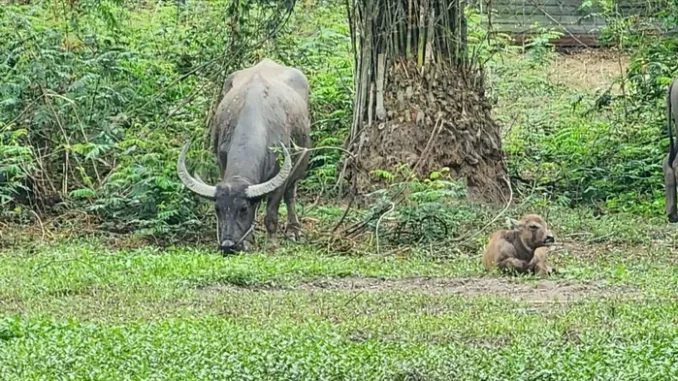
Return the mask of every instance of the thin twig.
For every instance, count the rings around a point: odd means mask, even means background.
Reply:
[[[41,235],[41,240],[45,241],[44,240],[46,235],[46,230],[38,214],[33,210],[31,210],[31,213],[34,215],[38,222],[41,229],[42,237]]]
[[[331,231],[331,234],[333,234],[343,222],[347,216],[349,211],[351,208],[355,199],[355,197],[351,197],[348,205],[337,224],[334,227]]]
[[[547,12],[540,6],[532,0],[527,0],[540,11],[548,18],[553,22],[563,29],[566,33],[585,48],[589,48],[589,46],[587,45],[579,39],[557,20]]]
[[[343,152],[348,155],[352,158],[355,158],[355,155],[349,151],[341,147],[333,146],[319,146],[321,147],[308,148],[304,147],[303,150],[302,154],[305,152],[310,152],[329,149],[333,150],[337,150]],[[291,141],[290,141],[295,149],[299,149],[300,147],[295,142]]]
[[[71,258],[67,259],[55,259],[37,267],[33,271],[33,276],[37,275],[37,272],[50,266],[54,264],[60,263],[75,262],[79,262],[89,267],[92,275],[93,275],[100,280],[102,279],[96,274],[96,269],[90,264],[78,258]]]
[[[482,232],[504,215],[510,206],[513,200],[513,191],[510,182],[506,177],[501,177],[506,183],[509,188],[510,194],[509,200],[499,214],[494,217],[491,221],[486,224],[480,229],[476,231],[457,238],[451,241],[455,243],[470,239],[476,236]]]
[[[379,235],[379,226],[383,218],[387,215],[393,212],[396,204],[393,202],[391,202],[391,206],[389,210],[388,210],[380,216],[378,220],[375,228],[376,246],[376,250],[378,255],[380,254]]]
[[[359,296],[365,292],[364,290],[361,290],[348,300],[344,305],[344,307],[346,307],[351,303],[356,300]]]
[[[305,218],[307,213],[312,210],[319,205],[320,201],[320,200],[325,193],[326,189],[325,188],[325,182],[321,181],[320,182],[321,188],[313,202],[307,207],[302,206],[302,211],[300,215],[299,214],[299,218]]]

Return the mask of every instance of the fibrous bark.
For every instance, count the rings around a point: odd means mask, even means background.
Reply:
[[[354,51],[356,56],[355,75],[354,121],[348,147],[354,154],[355,159],[346,162],[347,177],[352,193],[364,194],[379,186],[383,179],[372,175],[376,169],[396,174],[395,168],[405,165],[417,176],[426,177],[432,172],[448,167],[455,176],[466,180],[471,196],[490,201],[500,200],[509,193],[504,182],[506,174],[501,145],[500,128],[491,116],[490,107],[486,99],[482,71],[469,62],[466,51],[466,23],[463,13],[465,2],[460,0],[356,0],[348,6],[351,23]]]

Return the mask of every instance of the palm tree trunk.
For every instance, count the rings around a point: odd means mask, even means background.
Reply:
[[[344,169],[352,192],[362,194],[389,180],[374,176],[375,170],[392,172],[391,181],[405,181],[410,176],[427,177],[430,173],[446,167],[458,178],[465,178],[471,194],[485,200],[499,200],[508,193],[505,187],[506,172],[502,152],[499,126],[494,122],[485,94],[482,71],[468,61],[466,42],[466,21],[464,15],[465,0],[347,0],[355,58],[354,79],[355,91],[352,126],[347,144],[355,159],[346,159]],[[403,163],[408,169],[407,174],[394,173]]]

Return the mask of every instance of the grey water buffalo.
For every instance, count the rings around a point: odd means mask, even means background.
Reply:
[[[303,151],[293,168],[290,151],[293,142],[300,147],[310,148],[309,84],[305,75],[297,69],[281,65],[269,59],[264,59],[255,66],[232,73],[225,80],[222,99],[217,109],[212,125],[213,149],[220,166],[222,180],[214,186],[206,184],[198,177],[191,176],[186,169],[185,161],[190,142],[186,142],[178,159],[178,176],[186,187],[195,193],[214,202],[217,216],[217,236],[220,250],[227,253],[245,250],[250,246],[256,212],[261,201],[266,197],[267,207],[264,222],[267,232],[267,248],[275,247],[277,243],[278,214],[280,202],[284,198],[288,213],[287,233],[290,238],[299,238],[301,227],[295,211],[296,183],[305,176],[308,165],[308,151]],[[277,155],[273,149],[282,149],[284,160],[282,167],[278,164]]]
[[[676,194],[676,159],[678,152],[673,136],[672,120],[674,125],[678,126],[678,77],[669,85],[669,87],[666,98],[666,104],[667,126],[670,142],[669,152],[663,162],[663,168],[665,184],[666,204],[666,212],[671,223],[678,222],[678,216]]]
[[[513,229],[498,231],[492,234],[483,256],[483,266],[489,271],[496,267],[504,272],[517,273],[535,273],[539,275],[547,275],[554,272],[546,263],[546,250],[555,240],[546,223],[539,215],[527,214],[520,221],[510,220]]]

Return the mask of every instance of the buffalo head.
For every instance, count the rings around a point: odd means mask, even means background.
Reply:
[[[187,188],[200,196],[214,201],[217,217],[217,229],[219,249],[228,253],[243,250],[246,238],[252,233],[254,227],[253,223],[256,211],[262,197],[284,185],[287,178],[290,174],[292,166],[290,155],[285,145],[281,143],[285,159],[280,171],[276,176],[261,184],[253,184],[247,179],[236,176],[232,178],[223,180],[215,186],[206,184],[198,176],[194,177],[189,174],[185,165],[186,154],[190,145],[190,140],[184,146],[179,157],[177,165],[178,176]]]
[[[555,238],[552,232],[548,228],[547,224],[539,215],[530,214],[526,215],[519,221],[511,219],[509,221],[513,230],[518,232],[521,242],[530,249],[533,250],[540,247],[549,247],[555,242]]]

